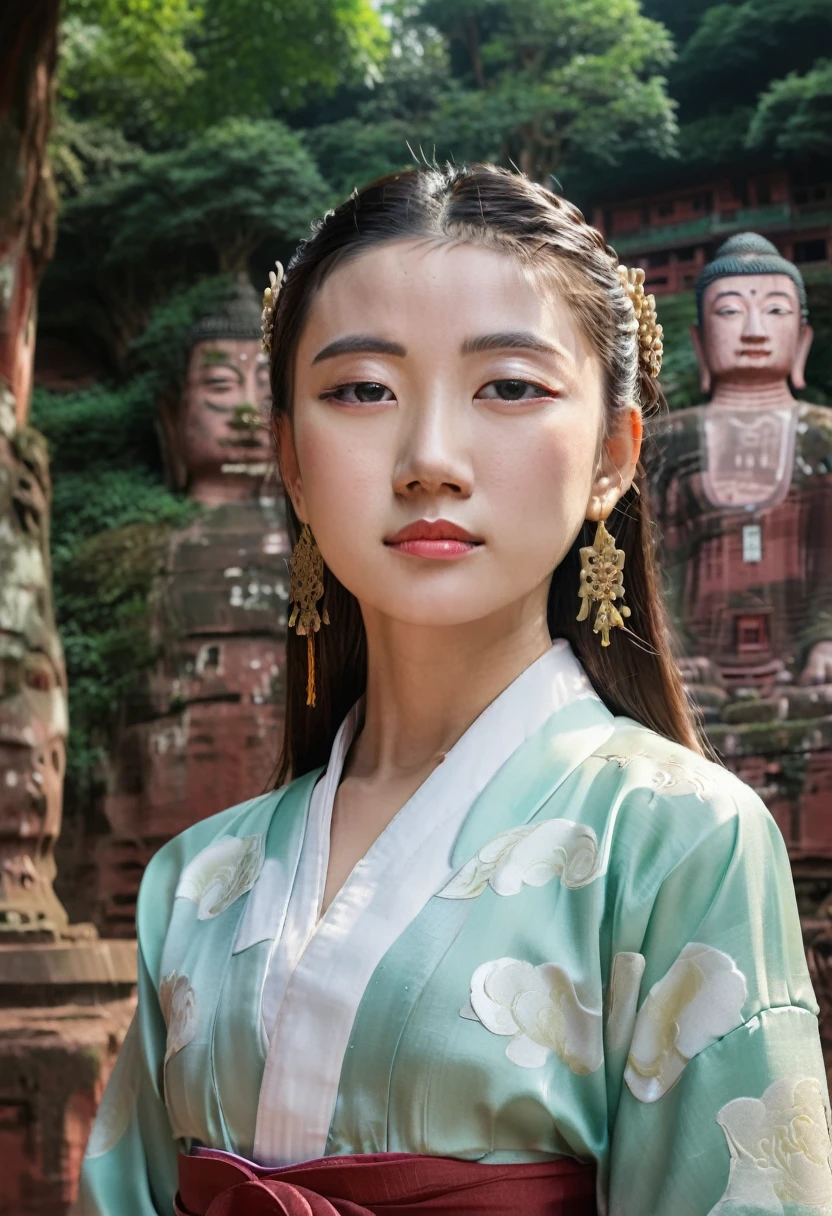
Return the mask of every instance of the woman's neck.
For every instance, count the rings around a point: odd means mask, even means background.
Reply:
[[[400,774],[434,765],[448,752],[487,706],[527,668],[549,650],[551,643],[546,622],[544,607],[512,606],[510,622],[502,612],[499,617],[452,627],[417,627],[365,612],[368,646],[368,676],[364,726],[352,749],[348,766],[350,776],[363,777]]]

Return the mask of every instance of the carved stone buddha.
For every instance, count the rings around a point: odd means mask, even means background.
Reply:
[[[805,287],[799,270],[761,236],[745,233],[726,240],[697,283],[698,322],[692,333],[708,404],[673,412],[652,427],[658,446],[652,491],[671,610],[678,631],[683,669],[691,696],[701,709],[710,738],[732,768],[758,789],[784,832],[793,857],[829,857],[832,864],[832,426],[832,409],[797,400],[791,391],[805,388],[804,369],[812,340]]]
[[[812,339],[802,275],[765,238],[743,233],[726,241],[702,272],[697,287],[699,323],[692,329],[704,393],[711,393],[708,404],[671,413],[656,429],[661,455],[654,491],[673,612],[682,641],[685,667],[692,686],[723,686],[729,694],[740,688],[766,692],[832,683],[832,410],[796,400],[790,390],[805,388],[804,369]]]
[[[269,395],[267,364],[260,347],[260,304],[251,285],[238,282],[231,297],[192,332],[185,384],[179,402],[163,402],[162,419],[166,463],[172,480],[203,508],[192,524],[171,534],[151,598],[151,626],[158,659],[148,679],[147,707],[128,707],[113,762],[104,811],[114,833],[99,871],[104,917],[112,932],[130,932],[135,890],[140,872],[157,846],[195,821],[262,792],[274,769],[282,741],[289,544],[283,504],[267,422]]]
[[[261,485],[272,467],[273,449],[268,427],[270,397],[268,361],[260,346],[260,307],[253,288],[245,276],[237,280],[221,309],[204,318],[191,330],[185,380],[181,395],[166,396],[160,403],[159,411],[168,476],[175,488],[186,489],[189,497],[208,506],[258,497]]]

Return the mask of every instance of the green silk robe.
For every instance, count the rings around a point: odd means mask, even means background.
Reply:
[[[198,1142],[274,1165],[307,1156],[391,1151],[517,1162],[567,1155],[597,1165],[599,1212],[617,1216],[739,1216],[832,1214],[828,1099],[816,1017],[786,853],[776,826],[755,794],[728,772],[627,719],[614,717],[593,693],[565,642],[503,693],[471,728],[381,837],[320,920],[315,912],[280,971],[278,955],[291,933],[292,897],[308,859],[320,902],[329,834],[314,836],[311,807],[322,790],[331,803],[349,736],[321,782],[320,771],[193,826],[155,855],[144,877],[138,906],[139,1004],[88,1145],[77,1211],[84,1216],[151,1216],[172,1211],[177,1153]],[[437,890],[434,835],[455,814],[447,869]],[[312,984],[301,1003],[292,1005],[293,982]],[[421,831],[420,853],[402,846]]]

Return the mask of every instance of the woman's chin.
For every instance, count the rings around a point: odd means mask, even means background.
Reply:
[[[437,594],[436,588],[421,592],[415,587],[408,592],[394,596],[388,595],[363,602],[359,596],[365,620],[371,632],[373,618],[381,618],[414,628],[449,629],[464,627],[500,613],[516,602],[515,596],[497,595],[477,593],[447,595]]]

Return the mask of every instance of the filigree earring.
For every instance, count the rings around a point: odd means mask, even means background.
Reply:
[[[288,623],[290,628],[295,628],[298,635],[307,637],[307,707],[316,705],[314,634],[320,630],[322,623],[329,625],[329,617],[326,609],[319,613],[317,605],[324,592],[323,580],[324,566],[323,558],[308,524],[304,524],[301,533],[290,558],[290,596],[293,605]]]
[[[615,600],[622,600],[625,594],[623,583],[624,551],[616,547],[614,539],[606,529],[604,521],[599,520],[593,545],[580,548],[581,568],[578,594],[582,602],[577,620],[582,622],[588,618],[591,601],[597,602],[599,606],[593,627],[594,633],[601,633],[601,645],[605,647],[610,645],[610,629],[614,627],[624,627],[624,618],[631,616],[629,608],[623,605],[616,607]]]

